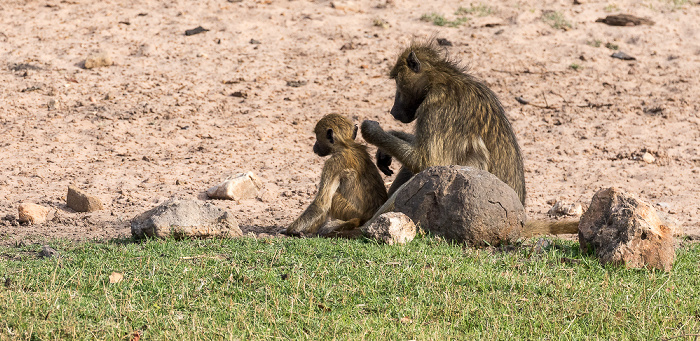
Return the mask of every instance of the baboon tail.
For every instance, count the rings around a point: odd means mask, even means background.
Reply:
[[[569,234],[573,234],[578,233],[579,220],[544,221],[540,220],[534,220],[532,221],[526,221],[523,229],[522,236],[527,237],[550,234],[550,235]]]

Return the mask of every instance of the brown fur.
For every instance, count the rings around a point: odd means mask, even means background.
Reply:
[[[367,151],[367,147],[354,141],[357,128],[345,117],[335,114],[331,114],[323,117],[317,124],[314,130],[317,140],[314,146],[314,152],[321,156],[331,155],[329,159],[325,161],[316,197],[306,210],[288,227],[287,232],[291,234],[313,234],[319,232],[319,228],[324,225],[329,218],[333,220],[324,227],[332,230],[325,233],[337,231],[352,230],[366,222],[387,199],[387,193],[382,179],[377,169],[374,165]]]
[[[414,135],[392,131],[386,132],[375,121],[364,121],[361,126],[362,135],[365,140],[379,148],[377,165],[387,176],[392,171],[387,168],[393,156],[403,165],[389,191],[390,198],[376,214],[392,210],[394,199],[393,194],[415,174],[431,166],[448,165],[465,165],[489,171],[514,189],[524,206],[526,195],[522,156],[517,140],[500,102],[494,93],[485,85],[470,75],[461,67],[441,54],[433,44],[414,44],[402,52],[389,76],[396,81],[397,89],[391,113],[395,118],[404,123],[416,121]],[[576,233],[578,227],[570,224],[538,222],[527,222],[525,228],[525,234],[566,233]]]

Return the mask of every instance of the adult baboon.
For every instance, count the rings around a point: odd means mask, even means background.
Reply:
[[[390,196],[415,174],[431,166],[448,165],[465,165],[489,171],[514,189],[524,206],[526,196],[522,158],[518,143],[500,102],[494,93],[485,85],[470,75],[461,67],[441,54],[432,43],[414,44],[402,52],[390,73],[390,77],[395,80],[397,88],[391,113],[393,117],[404,123],[416,122],[414,135],[394,131],[385,132],[376,121],[364,121],[361,126],[362,137],[368,142],[378,147],[379,151],[377,157],[378,167],[386,172],[393,156],[401,162],[402,167],[389,191]],[[531,225],[532,228],[549,232],[560,229],[560,224]],[[393,201],[393,196],[381,211],[387,210]]]
[[[320,227],[325,224],[324,233],[350,231],[360,226],[372,217],[375,212],[387,200],[387,193],[382,179],[367,151],[367,147],[355,142],[357,127],[345,117],[335,114],[331,114],[323,117],[315,126],[316,142],[312,150],[320,156],[332,155],[324,164],[317,195],[309,206],[287,229],[288,234],[313,234],[318,232]],[[329,217],[333,220],[326,224]]]

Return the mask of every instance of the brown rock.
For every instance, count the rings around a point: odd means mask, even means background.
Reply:
[[[74,186],[68,186],[67,202],[67,206],[76,211],[77,212],[90,212],[104,209],[101,201],[97,197],[89,195],[83,191]]]
[[[581,251],[589,251],[594,250],[601,263],[605,264],[609,263],[622,264],[629,268],[653,267],[667,271],[671,269],[675,256],[673,237],[673,229],[661,220],[652,206],[615,188],[609,188],[598,191],[594,196],[590,206],[581,218],[579,226],[579,239]]]
[[[632,15],[626,14],[619,14],[615,15],[610,15],[604,18],[600,18],[595,21],[600,22],[613,26],[626,26],[649,25],[654,25],[654,21],[646,18],[637,17]]]
[[[465,243],[474,247],[490,245],[494,246],[513,241],[519,238],[526,218],[523,206],[514,190],[492,174],[485,171],[463,166],[441,166],[429,168],[415,176],[397,192],[394,211],[404,213],[415,222],[420,224],[422,229],[444,237],[449,240]]]
[[[49,208],[39,205],[32,203],[23,203],[18,206],[18,221],[22,223],[36,224],[40,224],[45,222],[53,218],[53,214],[55,211]]]
[[[397,212],[388,212],[383,214],[382,214],[371,224],[363,228],[362,231],[365,236],[378,240],[390,245],[399,244],[405,244],[413,240],[416,234],[416,227],[413,221],[408,216],[403,213]]]
[[[95,53],[88,56],[85,61],[84,64],[85,69],[90,69],[100,67],[110,66],[114,63],[110,55],[105,52],[98,52],[100,53]]]
[[[148,237],[156,237],[163,238],[170,237],[181,238],[185,237],[196,238],[219,237],[241,237],[242,233],[236,220],[230,213],[208,202],[196,200],[178,199],[172,199],[148,211],[133,219],[131,223],[131,231],[133,236],[137,238]]]
[[[255,198],[262,187],[262,183],[260,179],[251,172],[241,173],[237,174],[232,177],[227,179],[222,183],[207,190],[208,197],[215,199],[219,199],[238,200],[251,198]]]

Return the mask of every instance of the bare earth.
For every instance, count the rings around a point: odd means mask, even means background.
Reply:
[[[341,113],[359,123],[366,119],[378,120],[385,129],[412,129],[389,116],[395,85],[386,76],[398,53],[412,41],[444,37],[454,45],[445,49],[493,89],[504,104],[524,153],[528,196],[526,208],[529,218],[545,218],[552,199],[587,203],[598,189],[615,185],[659,206],[689,234],[700,234],[700,6],[693,2],[656,0],[607,2],[594,0],[543,2],[534,0],[473,3],[479,9],[463,16],[471,19],[457,27],[437,26],[419,18],[434,12],[454,21],[459,7],[471,8],[470,2],[397,0],[323,1],[293,0],[107,1],[12,0],[0,2],[0,216],[16,215],[19,203],[32,202],[58,209],[57,219],[41,225],[19,225],[10,218],[0,221],[0,244],[36,243],[53,238],[85,239],[130,236],[129,220],[171,197],[205,198],[204,191],[234,173],[252,171],[264,180],[267,193],[258,199],[214,202],[236,214],[244,232],[279,234],[313,199],[323,160],[312,153],[314,123],[327,113]],[[64,205],[69,183],[101,198],[107,209],[93,213],[75,213]],[[615,27],[594,21],[619,12],[653,19],[654,25]],[[89,54],[104,50],[115,60],[113,66],[85,70],[82,64]],[[573,27],[556,29],[544,21],[550,10],[560,13]],[[606,42],[637,59],[629,61],[612,58]],[[210,31],[188,36],[183,33],[199,25]],[[640,160],[645,151],[657,158],[652,164]],[[514,97],[521,97],[536,105],[520,105]]]

